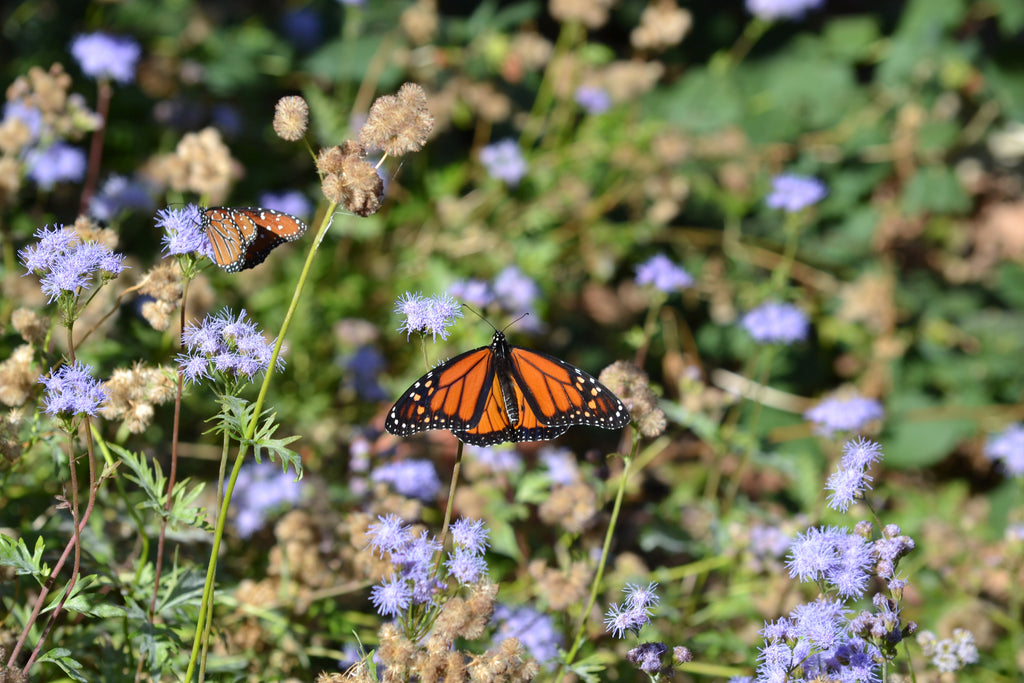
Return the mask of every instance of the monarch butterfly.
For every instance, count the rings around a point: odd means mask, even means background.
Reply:
[[[395,404],[386,418],[385,427],[392,434],[404,436],[430,429],[448,429],[464,443],[483,446],[506,442],[552,440],[574,425],[591,425],[613,430],[623,427],[630,422],[629,412],[620,399],[588,373],[566,362],[548,355],[509,344],[502,331],[495,331],[490,345],[466,352],[441,364],[416,381]]]
[[[307,226],[299,219],[287,213],[256,207],[231,208],[227,207],[208,207],[200,210],[201,216],[200,222],[201,228],[206,234],[212,249],[214,261],[226,271],[232,273],[251,268],[263,262],[272,249],[285,242],[296,240],[306,232]]]

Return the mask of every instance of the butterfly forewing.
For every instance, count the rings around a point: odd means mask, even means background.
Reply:
[[[414,383],[390,411],[384,427],[390,432],[402,436],[430,429],[449,429],[456,430],[475,425],[485,408],[491,386],[494,382],[492,359],[487,346],[462,354],[436,367]]]
[[[589,374],[562,360],[523,348],[509,346],[502,332],[496,332],[490,345],[460,355],[428,372],[403,395],[388,414],[385,425],[389,432],[402,436],[429,429],[449,429],[462,441],[476,445],[553,439],[574,425],[589,425],[612,429],[624,427],[631,420],[627,408],[613,393]],[[508,400],[515,408],[510,418],[504,391],[512,393]]]

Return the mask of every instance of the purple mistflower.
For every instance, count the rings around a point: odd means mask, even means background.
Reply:
[[[343,5],[352,6],[360,6],[360,7],[365,5],[366,0],[338,0],[339,4]]]
[[[411,605],[412,597],[412,590],[407,581],[393,575],[390,579],[385,580],[371,589],[371,602],[381,616],[397,616]]]
[[[580,472],[574,455],[568,448],[546,445],[539,450],[538,459],[547,468],[547,473],[553,484],[568,485],[576,483],[580,478]]]
[[[441,483],[432,463],[427,460],[410,459],[385,464],[376,468],[371,475],[371,481],[390,484],[398,493],[409,498],[415,498],[425,502],[433,501],[441,487]]]
[[[133,209],[148,210],[153,206],[153,200],[149,195],[145,185],[119,175],[112,175],[104,183],[89,205],[89,214],[94,218],[101,221],[110,222],[117,218],[122,212]]]
[[[264,525],[268,512],[284,506],[293,507],[300,501],[305,486],[301,480],[296,480],[296,475],[282,470],[280,466],[268,460],[259,463],[255,462],[246,463],[239,472],[232,498],[232,504],[235,508],[234,523],[240,537],[249,538]]]
[[[807,315],[798,307],[789,303],[766,302],[751,310],[742,319],[741,324],[757,343],[775,343],[788,344],[806,339],[809,327],[809,321]]]
[[[872,477],[865,471],[874,462],[881,459],[881,447],[875,442],[860,437],[849,441],[843,446],[844,454],[836,470],[828,479],[825,489],[833,492],[828,498],[828,507],[845,513],[853,500],[871,488]]]
[[[304,219],[310,216],[313,210],[313,205],[305,194],[296,190],[290,190],[277,193],[268,192],[261,195],[259,199],[260,206],[290,214]]]
[[[512,445],[503,444],[495,446],[479,446],[467,445],[464,451],[466,455],[475,459],[486,468],[495,473],[510,472],[518,472],[522,467],[522,458]]]
[[[598,87],[588,86],[581,86],[577,88],[574,97],[575,101],[583,110],[592,115],[597,115],[605,112],[611,107],[612,103],[610,94],[604,89]]]
[[[394,311],[404,316],[404,321],[397,330],[407,332],[407,339],[414,332],[425,334],[431,334],[434,342],[439,334],[442,340],[447,339],[450,327],[454,326],[456,319],[464,316],[461,305],[446,293],[425,299],[420,293],[407,292],[396,300]]]
[[[244,309],[235,317],[228,308],[216,315],[208,315],[201,324],[189,323],[182,332],[182,345],[185,352],[177,357],[186,381],[192,383],[218,372],[223,378],[243,376],[250,379],[268,369],[273,350],[274,341],[267,341],[254,322],[248,319]],[[277,369],[283,368],[284,362],[279,354],[277,361]],[[204,368],[199,358],[205,359],[208,365]]]
[[[483,309],[492,302],[495,297],[489,284],[483,280],[473,278],[454,282],[448,289],[454,298],[461,300],[477,308]]]
[[[74,294],[91,286],[94,275],[99,274],[104,277],[118,274],[124,270],[124,256],[97,242],[82,242],[75,231],[58,226],[52,228],[44,227],[36,231],[37,243],[19,251],[19,257],[28,272],[40,275],[42,292],[49,296],[50,303],[66,292]]]
[[[814,424],[816,432],[825,436],[830,436],[836,432],[856,432],[872,421],[883,419],[885,414],[882,405],[876,400],[853,394],[841,396],[833,396],[825,399],[804,413],[804,418]]]
[[[799,19],[803,17],[807,10],[819,8],[824,4],[824,0],[746,0],[746,8],[752,14],[766,21],[773,21],[779,19]]]
[[[213,259],[213,250],[201,224],[201,219],[198,206],[194,204],[190,204],[181,209],[167,208],[157,212],[156,226],[164,231],[162,239],[163,251],[168,255],[177,255],[193,253],[199,256]]]
[[[448,554],[448,559],[445,564],[451,576],[455,578],[460,585],[468,585],[478,582],[487,572],[487,564],[484,557],[469,549],[462,547],[456,547],[453,552]]]
[[[87,163],[85,151],[59,141],[44,149],[35,148],[29,151],[25,159],[28,175],[42,190],[51,190],[58,182],[67,181],[78,182],[84,178]]]
[[[659,603],[660,598],[655,592],[658,586],[657,582],[652,582],[645,586],[641,586],[637,584],[628,584],[622,589],[626,596],[624,603],[624,607],[648,612]]]
[[[632,664],[642,671],[649,674],[656,674],[662,670],[662,657],[668,652],[668,648],[664,643],[658,642],[645,642],[629,650],[626,655],[626,659],[628,663]]]
[[[638,633],[650,620],[650,614],[644,609],[636,609],[627,603],[622,604],[612,603],[606,612],[604,621],[607,632],[616,638],[624,638],[627,631]]]
[[[551,668],[558,657],[558,648],[562,641],[562,637],[555,627],[553,618],[549,615],[538,612],[528,606],[513,608],[500,604],[495,607],[492,619],[499,624],[492,641],[497,644],[509,637],[516,637],[539,664]]]
[[[765,200],[770,208],[782,209],[790,213],[794,213],[819,202],[827,195],[827,190],[823,182],[814,177],[791,174],[782,174],[772,179],[772,190]]]
[[[406,545],[391,553],[391,562],[398,570],[398,576],[412,583],[412,599],[417,604],[427,604],[433,601],[435,594],[445,586],[434,574],[435,557],[443,549],[439,541],[424,530],[419,536],[410,540]]]
[[[1016,423],[1009,426],[1003,431],[998,434],[988,438],[983,451],[986,457],[995,462],[1000,463],[1007,473],[1012,476],[1024,476],[1024,425]]]
[[[789,680],[788,675],[795,666],[793,649],[784,642],[777,641],[766,644],[759,652],[757,659],[759,663],[757,670],[758,676],[757,680],[767,683],[783,682]]]
[[[501,307],[513,314],[523,314],[533,311],[535,301],[540,295],[540,289],[536,282],[514,265],[509,265],[496,275],[492,283],[492,290]]]
[[[323,41],[323,32],[324,20],[314,8],[302,7],[286,11],[281,20],[281,30],[291,44],[301,52],[306,53],[310,52]]]
[[[800,604],[789,613],[793,632],[796,637],[806,638],[814,648],[821,650],[828,650],[838,645],[844,634],[845,617],[848,612],[840,601],[824,600],[819,600],[812,603]]]
[[[794,538],[787,563],[790,576],[805,581],[825,581],[836,587],[840,597],[859,597],[866,589],[869,576],[867,571],[872,562],[872,545],[861,536],[836,527],[813,527]]]
[[[134,39],[110,35],[102,32],[78,35],[71,43],[70,51],[85,74],[98,79],[110,79],[122,83],[129,83],[134,80],[136,64],[141,54],[141,48]]]
[[[665,293],[669,293],[690,287],[694,282],[693,277],[683,268],[675,264],[665,254],[657,254],[637,267],[635,283],[640,286],[652,285],[657,289]]]
[[[488,546],[489,531],[484,524],[483,520],[472,520],[465,518],[460,518],[450,526],[450,530],[454,543],[476,554],[482,554]]]
[[[43,401],[45,412],[51,416],[64,415],[78,415],[85,414],[93,416],[97,415],[101,406],[108,398],[108,392],[98,379],[92,378],[92,367],[77,361],[72,365],[64,365],[47,377],[42,377],[39,381],[45,385]]]
[[[410,542],[409,527],[399,516],[390,513],[386,516],[378,516],[378,522],[369,525],[366,535],[369,540],[369,546],[377,551],[382,558],[386,552],[389,555],[401,549]]]
[[[489,175],[503,181],[508,185],[513,187],[517,186],[528,170],[528,165],[520,150],[518,143],[512,139],[505,139],[486,146],[481,149],[479,155],[480,161],[486,169]]]

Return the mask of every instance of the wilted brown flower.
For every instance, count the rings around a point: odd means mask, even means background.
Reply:
[[[24,405],[40,374],[32,369],[33,354],[31,345],[23,344],[14,350],[10,357],[0,363],[0,402],[13,407]]]
[[[550,14],[561,23],[574,22],[579,22],[589,29],[598,29],[607,23],[612,0],[549,0],[548,9]]]
[[[665,416],[659,407],[657,397],[650,388],[646,374],[631,363],[624,361],[617,361],[602,371],[598,379],[622,400],[629,409],[633,421],[644,436],[652,438],[661,434],[666,426]]]
[[[346,144],[339,149],[341,154],[340,165],[340,172],[331,172],[324,177],[322,183],[322,192],[327,199],[340,205],[355,214],[365,217],[374,214],[380,207],[383,196],[383,182],[373,165],[361,158],[360,153],[363,147],[354,143],[350,145]],[[334,164],[337,156],[332,153],[330,163]]]
[[[147,367],[141,363],[137,363],[130,369],[120,368],[113,371],[110,378],[104,385],[108,394],[108,400],[101,409],[101,415],[109,420],[120,419],[129,433],[141,433],[149,426],[155,413],[154,406],[168,402],[174,398],[176,385],[173,370],[168,367]]]
[[[177,191],[185,191],[208,195],[212,204],[220,204],[226,199],[232,182],[242,175],[241,165],[232,157],[217,128],[207,127],[197,133],[186,133],[179,142],[174,153],[158,156],[148,161],[142,172],[159,183],[166,185]]]
[[[399,25],[402,31],[413,45],[424,45],[431,42],[437,34],[439,26],[439,19],[435,0],[418,0],[403,11],[399,18]]]
[[[293,141],[300,140],[308,129],[309,113],[309,106],[302,96],[287,96],[279,99],[275,106],[275,114],[273,120],[273,128],[276,134],[284,140]]]
[[[591,486],[583,482],[577,482],[563,486],[556,486],[549,495],[539,507],[538,511],[541,521],[550,525],[559,525],[569,533],[579,534],[594,524],[597,513],[597,495]]]
[[[31,344],[39,344],[44,340],[49,326],[48,320],[36,311],[32,309],[21,307],[12,312],[11,319],[12,326],[22,337],[27,342]]]
[[[426,95],[421,86],[414,83],[404,83],[395,96],[383,96],[378,98],[371,107],[366,123],[360,131],[359,141],[367,147],[382,149],[389,156],[399,156],[422,149],[433,126],[433,118],[428,108]]]
[[[641,16],[640,23],[631,33],[630,39],[632,46],[640,50],[662,50],[680,43],[692,26],[692,16],[688,10],[679,8],[674,0],[656,0],[645,8]]]

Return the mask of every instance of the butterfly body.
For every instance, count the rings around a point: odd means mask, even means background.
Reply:
[[[612,429],[624,427],[631,420],[627,408],[612,392],[583,370],[552,356],[509,344],[502,332],[496,331],[489,345],[456,356],[427,373],[410,387],[389,412],[384,426],[390,433],[403,436],[430,429],[447,429],[465,443],[484,446],[505,442],[552,440],[574,425],[589,425]]]
[[[206,234],[211,246],[214,261],[227,272],[238,272],[258,265],[264,261],[271,250],[283,243],[296,240],[306,232],[307,226],[298,218],[286,213],[258,207],[207,207],[200,210],[200,227]]]

